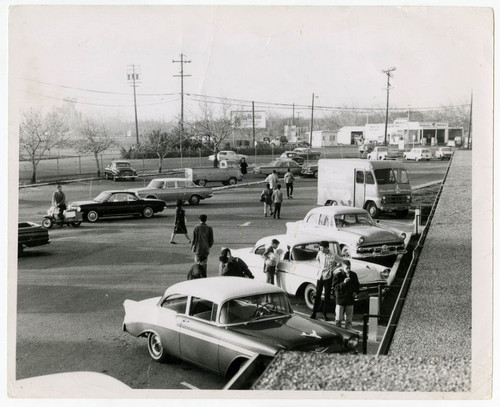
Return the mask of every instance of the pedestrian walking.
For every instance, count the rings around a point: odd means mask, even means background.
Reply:
[[[288,167],[287,171],[284,176],[284,180],[286,187],[287,198],[289,199],[293,199],[293,186],[295,178],[293,174],[290,169]]]
[[[247,169],[248,165],[245,158],[241,158],[240,163],[240,172],[242,176],[243,179],[247,173]]]
[[[268,208],[271,215],[272,216],[273,215],[272,208],[272,194],[273,192],[268,183],[267,183],[265,189],[261,192],[260,201],[263,202],[264,210],[264,216],[267,217],[268,212]]]
[[[212,227],[206,224],[207,218],[205,214],[199,216],[200,223],[194,227],[193,234],[193,239],[191,245],[192,252],[194,253],[194,257],[195,263],[203,265],[204,270],[204,275],[207,276],[207,264],[209,252],[214,243],[213,231]]]
[[[219,276],[227,276],[244,277],[248,278],[253,279],[254,277],[247,265],[243,260],[237,257],[232,256],[230,249],[226,248],[221,251],[221,255],[219,258],[220,263],[219,266]]]
[[[281,186],[282,185],[278,184],[272,195],[273,208],[272,210],[273,218],[277,218],[280,219],[281,206],[283,199],[283,193],[281,190]]]
[[[179,199],[176,202],[176,209],[174,223],[174,229],[171,236],[170,243],[173,244],[177,244],[174,240],[176,234],[184,234],[189,243],[192,243],[188,235],[186,224],[186,220],[185,211],[182,207],[183,201]]]
[[[272,190],[276,189],[277,186],[279,181],[278,175],[275,169],[274,171],[273,169],[272,173],[267,176],[265,180],[266,184],[269,184],[271,189]]]
[[[351,265],[349,260],[344,260],[342,270],[334,274],[333,280],[333,284],[336,300],[336,317],[335,321],[337,326],[340,327],[345,316],[345,329],[352,329],[352,321],[354,305],[355,300],[359,292],[359,281],[356,273],[350,270]]]
[[[324,290],[323,313],[325,322],[329,320],[327,314],[330,301],[330,297],[332,289],[332,281],[335,269],[339,267],[342,261],[340,257],[337,256],[330,250],[328,241],[320,241],[320,250],[316,256],[316,260],[318,263],[318,269],[316,287],[316,294],[312,313],[310,317],[312,319],[316,319],[316,315],[320,307],[322,301],[321,299],[323,290]]]
[[[272,239],[271,245],[266,249],[262,256],[264,259],[264,271],[266,274],[266,282],[270,284],[274,284],[276,271],[276,268],[280,260],[280,256],[282,251],[278,249],[280,242],[276,239]]]

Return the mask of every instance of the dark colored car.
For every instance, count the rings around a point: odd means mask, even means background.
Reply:
[[[298,163],[300,165],[304,164],[304,158],[294,151],[286,151],[281,154],[280,158],[285,158],[291,159]]]
[[[18,253],[23,253],[24,248],[45,245],[50,243],[48,231],[40,225],[32,222],[18,222]]]
[[[154,213],[162,212],[166,206],[165,200],[141,198],[137,193],[128,191],[104,191],[91,201],[78,201],[69,203],[69,209],[75,209],[81,211],[84,219],[90,222],[95,222],[101,217],[108,217],[130,215],[141,215],[146,218],[152,217]]]
[[[304,165],[302,168],[301,175],[308,177],[311,177],[318,178],[318,164],[314,164],[310,165]]]
[[[111,179],[115,181],[119,179],[126,179],[135,180],[137,176],[137,172],[132,168],[130,162],[121,160],[119,161],[113,161],[106,167],[104,171],[106,179]]]
[[[298,147],[293,150],[293,152],[294,152],[306,160],[317,160],[321,157],[321,152],[315,151],[314,152],[311,148],[305,147]]]
[[[275,160],[268,164],[264,164],[259,166],[254,167],[254,174],[262,174],[266,175],[271,174],[275,170],[279,176],[283,176],[289,168],[294,175],[300,175],[302,167],[295,161],[291,159],[285,158],[280,158]]]

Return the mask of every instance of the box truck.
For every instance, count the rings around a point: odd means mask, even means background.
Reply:
[[[399,216],[406,216],[410,207],[412,198],[411,189],[407,172],[403,163],[396,161],[369,161],[361,159],[319,159],[318,164],[318,197],[317,204],[322,205],[340,205],[357,207],[366,209],[373,218],[377,218],[381,212],[394,212]]]

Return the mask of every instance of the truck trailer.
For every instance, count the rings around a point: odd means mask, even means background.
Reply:
[[[403,163],[396,161],[373,161],[361,159],[319,159],[318,164],[318,205],[336,205],[351,206],[366,209],[373,218],[378,218],[381,212],[395,212],[398,216],[405,217],[408,213],[412,199],[412,193],[407,172]]]

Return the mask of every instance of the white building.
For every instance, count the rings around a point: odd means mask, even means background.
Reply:
[[[312,132],[311,147],[324,147],[329,146],[338,145],[337,137],[338,131],[328,130],[321,130]],[[309,142],[310,138],[310,132],[305,132],[305,140]]]

